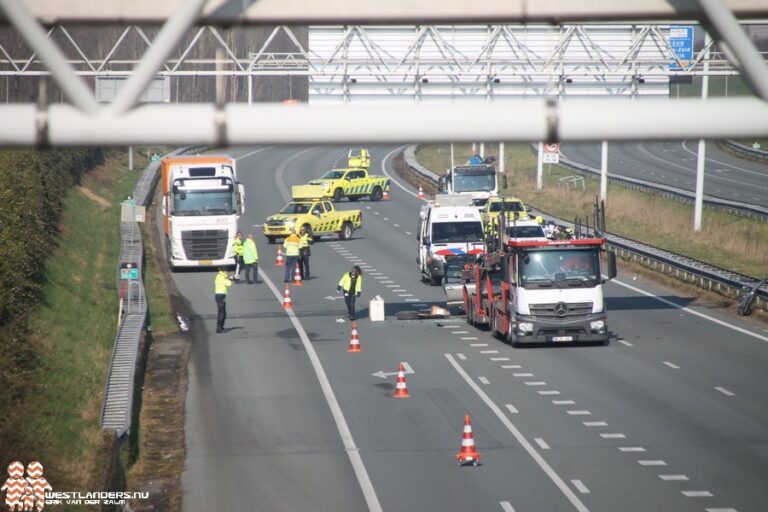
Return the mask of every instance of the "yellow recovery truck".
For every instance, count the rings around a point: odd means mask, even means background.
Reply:
[[[307,185],[302,185],[301,193],[306,196],[311,196],[323,198],[329,198],[338,203],[345,197],[352,201],[356,201],[362,197],[369,197],[372,202],[381,200],[385,192],[389,192],[391,188],[390,180],[387,176],[369,175],[367,170],[370,166],[370,157],[367,149],[363,148],[359,150],[350,150],[348,154],[348,167],[329,170],[321,178],[309,181]]]
[[[278,213],[267,218],[263,226],[263,233],[270,244],[274,244],[277,238],[284,238],[301,227],[306,227],[308,233],[316,242],[322,235],[337,234],[340,240],[350,239],[354,231],[362,227],[362,214],[360,210],[336,210],[331,202],[321,197],[306,194],[303,186],[294,186],[291,191],[294,200],[285,205]]]

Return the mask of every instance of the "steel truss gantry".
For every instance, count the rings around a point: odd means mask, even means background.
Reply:
[[[2,14],[16,29],[34,53],[34,58],[12,56],[2,49],[5,65],[3,72],[49,74],[70,102],[62,105],[11,104],[0,108],[0,144],[327,143],[338,141],[627,140],[640,138],[752,137],[768,133],[768,71],[762,58],[721,0],[698,0],[698,7],[672,12],[670,19],[699,17],[717,38],[727,44],[729,58],[760,99],[696,101],[645,99],[638,84],[667,79],[663,68],[670,58],[661,26],[635,24],[636,32],[622,55],[604,51],[587,28],[567,23],[554,30],[556,52],[523,51],[527,46],[511,27],[497,23],[540,21],[548,16],[536,10],[531,3],[480,1],[480,10],[468,10],[477,3],[447,0],[445,13],[429,16],[429,0],[414,0],[414,11],[425,21],[414,30],[414,38],[401,55],[380,51],[381,45],[369,44],[371,55],[361,61],[348,53],[356,39],[373,43],[372,27],[349,25],[338,49],[329,56],[297,43],[296,52],[271,52],[267,45],[249,55],[236,55],[212,26],[196,29],[199,36],[179,54],[173,52],[195,22],[219,20],[204,0],[181,0],[139,61],[121,62],[112,58],[120,41],[102,57],[88,56],[62,24],[45,30],[20,0],[0,0]],[[355,88],[366,86],[364,79],[382,82],[383,73],[403,76],[401,88],[414,87],[405,96],[424,99],[442,77],[447,85],[487,100],[471,109],[445,107],[455,105],[456,94],[435,96],[434,104],[414,108],[413,104],[357,105],[262,105],[223,104],[136,105],[146,87],[158,75],[217,74],[252,76],[304,74],[319,87],[346,87],[348,100]],[[667,10],[664,2],[651,1],[648,8],[637,7],[636,2],[613,2],[611,9],[598,3],[561,1],[562,12],[574,19],[615,20],[622,12],[624,20],[657,18]],[[391,8],[377,1],[353,8],[354,17],[343,6],[323,2],[325,10],[320,17],[314,5],[302,14],[289,8],[284,17],[289,22],[301,19],[353,19],[366,23],[395,19],[392,16],[375,17]],[[474,53],[461,50],[443,36],[441,28],[428,22],[473,22],[479,21],[455,9],[463,4],[465,12],[484,13],[486,37]],[[635,96],[637,101],[569,97],[569,81],[578,82],[583,76],[609,83],[613,79],[630,77],[628,85],[616,85],[617,95]],[[104,74],[127,76],[125,85],[110,104],[100,105],[82,77]],[[494,102],[509,80],[542,84],[531,88],[536,98],[524,102]],[[220,41],[225,60],[189,59],[194,42],[207,33]],[[704,51],[679,73],[704,74],[703,63],[709,67],[709,73],[735,73],[719,56],[705,62]],[[242,20],[259,23],[255,13],[264,12],[263,20],[273,21],[274,1],[256,2],[246,7]],[[46,19],[65,19],[58,7],[42,0],[34,3],[35,15]],[[67,56],[48,36],[58,30],[75,46],[75,57]],[[567,68],[560,55],[572,46],[582,48],[584,60]],[[105,15],[124,20],[130,9],[127,3],[106,1],[105,13],[117,4],[128,9]],[[748,1],[745,12],[768,15],[768,6]],[[655,46],[658,56],[652,62],[643,62],[642,51],[648,45]],[[431,57],[423,54],[426,47],[443,48],[443,54]],[[467,123],[467,116],[485,114],[478,123]],[[292,32],[288,26],[277,26],[273,32]],[[48,6],[53,14],[46,18],[40,6]],[[190,66],[211,66],[212,69],[190,69]],[[103,12],[91,18],[105,21]],[[155,17],[137,16],[139,22]],[[412,20],[412,15],[403,15],[401,20]],[[87,13],[73,19],[89,19]],[[501,49],[513,53],[502,57]]]

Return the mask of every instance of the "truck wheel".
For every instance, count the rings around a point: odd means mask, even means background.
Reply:
[[[381,187],[376,186],[372,191],[370,195],[370,200],[376,202],[374,201],[379,201],[383,198],[383,193]]]
[[[344,191],[340,188],[336,188],[332,196],[333,202],[338,203],[342,200],[344,196]]]
[[[352,236],[353,230],[351,224],[347,221],[342,227],[341,231],[339,233],[339,239],[342,240],[346,240],[351,238]]]
[[[274,244],[275,242],[275,237],[271,236],[267,236],[268,244]]]

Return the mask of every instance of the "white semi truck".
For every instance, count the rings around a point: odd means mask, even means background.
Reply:
[[[456,166],[441,177],[439,185],[440,191],[448,195],[465,195],[470,197],[474,206],[482,207],[488,201],[489,197],[498,195],[499,191],[499,182],[495,166],[491,164],[482,164],[478,165],[472,165]]]

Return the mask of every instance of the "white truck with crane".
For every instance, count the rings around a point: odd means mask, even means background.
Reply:
[[[456,166],[452,169],[448,170],[444,176],[440,177],[439,188],[441,192],[450,195],[466,195],[471,197],[473,206],[483,207],[490,197],[498,195],[499,191],[499,182],[495,165],[487,164]],[[503,186],[506,187],[506,177],[503,175]]]

